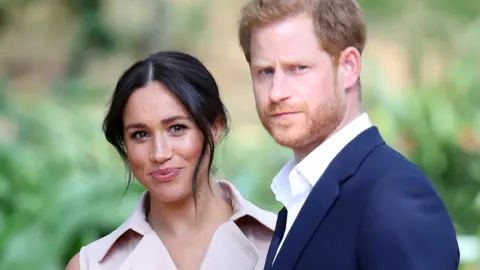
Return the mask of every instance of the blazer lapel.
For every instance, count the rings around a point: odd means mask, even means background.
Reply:
[[[279,211],[277,220],[273,237],[269,247],[265,263],[265,269],[270,269],[272,268],[272,264],[284,234],[286,226],[287,212],[286,208],[284,207]]]
[[[214,234],[209,247],[200,268],[202,270],[228,269],[231,270],[249,270],[254,269],[259,259],[258,253],[254,247],[239,228],[233,221],[228,221],[220,226]]]
[[[292,270],[311,237],[319,225],[324,219],[332,206],[340,195],[340,184],[354,174],[363,159],[376,147],[384,143],[376,127],[371,127],[359,135],[346,146],[334,159],[314,187],[309,195],[292,226],[283,244],[273,265],[273,269],[281,269]]]
[[[338,184],[327,176],[326,177],[322,177],[312,190],[290,230],[273,264],[273,269],[293,269],[296,262],[315,230],[326,215],[328,211],[339,195],[339,189]]]

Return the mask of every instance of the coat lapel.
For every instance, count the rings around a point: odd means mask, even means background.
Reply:
[[[276,218],[275,214],[263,210],[255,206],[243,198],[233,185],[225,181],[220,180],[218,183],[222,192],[222,196],[232,205],[234,212],[230,220],[224,223],[215,231],[201,265],[199,270],[227,269],[231,270],[262,269],[263,258],[260,259],[259,251],[236,223],[242,218],[249,216],[255,219],[258,226],[263,226],[272,231],[273,231]],[[144,207],[145,203],[148,202],[148,193],[144,192],[136,210],[129,220],[102,242],[99,251],[97,259],[100,263],[109,250],[120,236],[130,229],[141,235],[141,239],[128,256],[121,264],[118,270],[175,270],[177,268],[166,247],[159,237],[151,228],[146,221]]]
[[[305,202],[299,214],[293,224],[273,264],[273,269],[281,269],[292,270],[311,237],[317,228],[327,215],[329,210],[340,195],[340,184],[356,172],[361,162],[375,147],[384,143],[376,127],[372,127],[363,132],[348,144],[334,159],[314,187]]]
[[[222,269],[237,270],[254,269],[259,259],[258,253],[256,249],[239,228],[233,221],[228,221],[220,226],[213,235],[212,240],[200,268],[202,270]]]
[[[326,215],[328,211],[339,195],[339,190],[338,183],[334,181],[326,174],[325,177],[322,177],[319,182],[315,185],[292,226],[273,264],[273,269],[293,269],[296,262],[315,230]]]
[[[269,247],[265,263],[265,269],[267,270],[272,268],[272,264],[284,234],[286,226],[287,212],[286,208],[284,207],[279,212],[273,237]]]
[[[132,252],[127,258],[119,269],[120,270],[159,270],[157,269],[173,270],[177,269],[167,250],[165,246],[156,233],[152,230],[144,235],[142,239]]]
[[[257,251],[243,233],[233,221],[228,221],[220,226],[213,235],[212,240],[206,253],[201,265],[200,270],[224,269],[237,270],[254,269],[259,259]],[[173,270],[177,269],[166,248],[153,230],[145,235],[130,255],[124,262],[119,270],[159,270],[157,269]]]

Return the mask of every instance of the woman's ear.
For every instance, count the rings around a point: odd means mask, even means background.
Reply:
[[[216,120],[211,127],[211,131],[213,139],[214,144],[216,144],[221,140],[224,129],[224,120],[219,118],[219,119]]]

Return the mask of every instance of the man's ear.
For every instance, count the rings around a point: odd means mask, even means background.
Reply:
[[[224,120],[220,118],[218,118],[213,124],[211,127],[211,131],[213,139],[214,144],[217,144],[221,139],[223,134],[224,128]]]
[[[338,63],[338,67],[343,76],[342,77],[343,79],[341,83],[343,87],[342,89],[349,89],[356,85],[359,79],[361,70],[361,60],[360,53],[355,47],[349,47],[342,51],[340,55]]]

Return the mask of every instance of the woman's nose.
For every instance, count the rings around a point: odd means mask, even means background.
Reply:
[[[157,136],[154,141],[154,144],[151,151],[150,156],[151,161],[152,161],[156,163],[163,163],[172,158],[172,152],[170,147],[166,139],[161,136]]]

